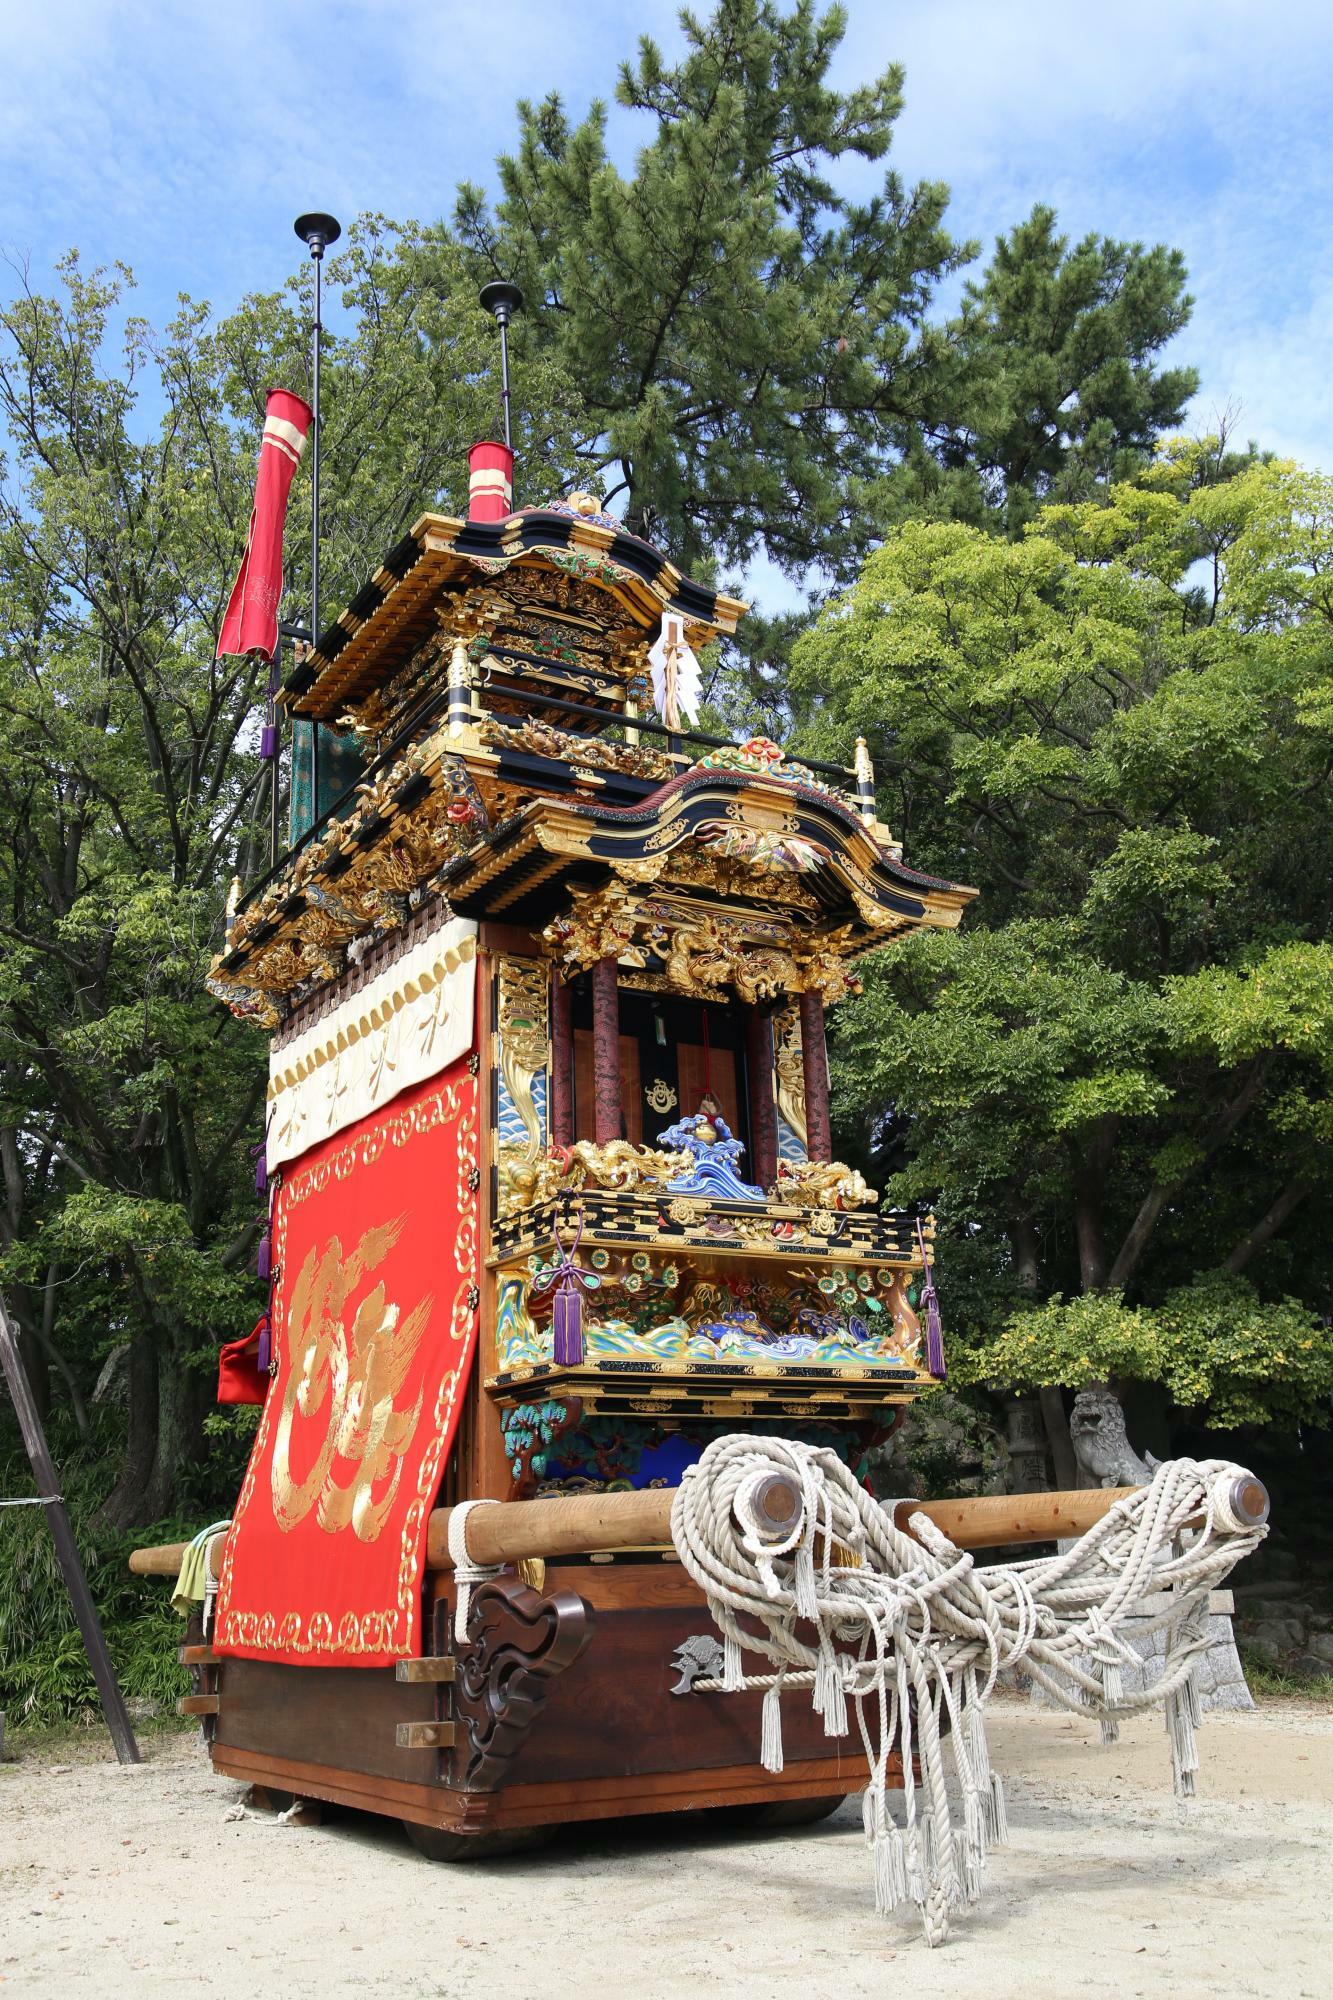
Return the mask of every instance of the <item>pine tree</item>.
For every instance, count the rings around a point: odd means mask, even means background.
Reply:
[[[1191,306],[1180,252],[1089,235],[1071,248],[1052,209],[1040,205],[998,243],[983,277],[966,285],[962,310],[948,330],[953,376],[939,397],[937,416],[920,426],[880,498],[885,513],[898,519],[925,511],[1019,533],[1043,501],[1088,499],[1144,466],[1160,436],[1180,425],[1199,378],[1191,367],[1160,367],[1163,348],[1188,322]]]
[[[934,406],[945,344],[925,318],[936,284],[967,255],[942,228],[947,189],[935,182],[910,187],[890,171],[872,201],[851,202],[828,176],[846,155],[883,159],[903,100],[899,67],[845,94],[828,86],[829,65],[846,27],[841,7],[819,14],[810,0],[786,10],[771,0],[721,0],[706,24],[684,13],[685,54],[671,66],[648,38],[620,72],[617,101],[651,119],[654,130],[628,178],[608,158],[603,104],[572,126],[558,98],[519,105],[519,148],[499,162],[502,196],[493,214],[478,188],[461,189],[456,223],[482,266],[518,280],[528,298],[527,341],[552,345],[581,390],[597,433],[587,441],[584,464],[633,531],[660,541],[689,566],[744,562],[761,550],[796,574],[810,564],[847,565],[865,541],[855,496]]]

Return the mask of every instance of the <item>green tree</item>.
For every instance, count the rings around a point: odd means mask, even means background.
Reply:
[[[1327,1244],[1300,1220],[1328,1188],[1333,1029],[1328,780],[1333,763],[1328,558],[1333,542],[1333,481],[1280,465],[1255,466],[1220,484],[1202,478],[1216,443],[1172,450],[1143,484],[1114,486],[1108,504],[1049,505],[1016,543],[960,523],[912,522],[893,534],[796,653],[801,688],[826,700],[823,728],[865,732],[880,750],[880,810],[919,864],[981,885],[982,903],[959,934],[915,935],[881,952],[838,1030],[836,1070],[844,1102],[874,1105],[897,1199],[935,1200],[958,1244],[967,1374],[999,1381],[1069,1383],[1138,1372],[1223,1422],[1326,1412],[1333,1376]]]
[[[218,623],[244,539],[266,389],[275,380],[302,387],[308,347],[302,281],[220,319],[187,301],[163,337],[131,317],[118,355],[110,335],[128,274],[85,273],[72,257],[52,298],[25,289],[0,315],[0,410],[10,444],[0,483],[0,1055],[0,1267],[41,1392],[55,1381],[80,1422],[101,1360],[118,1349],[127,1372],[127,1447],[108,1516],[119,1523],[160,1517],[199,1476],[202,1428],[218,1340],[246,1330],[262,1298],[248,1265],[261,1224],[245,1147],[260,1136],[266,1049],[202,989],[231,875],[256,876],[266,844],[256,722],[262,667],[213,657]],[[343,603],[424,506],[463,504],[466,444],[491,426],[495,335],[459,258],[369,218],[328,273],[339,316],[325,356],[328,601]],[[523,441],[558,467],[569,464],[571,395],[551,360],[535,367]],[[291,608],[308,605],[308,482],[295,488],[288,540]]]
[[[901,106],[903,77],[898,66],[844,94],[830,87],[827,73],[846,26],[844,10],[762,0],[721,0],[706,22],[682,13],[685,54],[671,65],[648,38],[618,78],[617,102],[646,115],[653,132],[627,177],[607,158],[605,106],[598,102],[574,125],[557,97],[519,105],[519,147],[498,162],[502,196],[494,213],[477,187],[460,190],[458,230],[483,266],[519,281],[528,301],[526,340],[554,352],[581,387],[593,425],[581,459],[635,532],[659,541],[688,567],[745,562],[761,550],[789,570],[852,562],[865,542],[856,484],[882,469],[899,436],[930,408],[944,345],[926,317],[936,284],[966,253],[943,230],[946,188],[934,182],[910,187],[889,171],[876,198],[857,204],[838,191],[830,173],[846,155],[883,159]]]
[[[1161,367],[1162,350],[1188,323],[1191,306],[1182,254],[1161,244],[1147,248],[1090,233],[1073,247],[1057,230],[1055,211],[1041,205],[998,242],[982,277],[967,282],[961,313],[948,325],[949,383],[933,415],[911,435],[900,466],[884,483],[879,502],[889,519],[926,511],[1018,532],[1045,500],[1088,497],[1143,469],[1160,437],[1179,426],[1199,380],[1193,367]]]

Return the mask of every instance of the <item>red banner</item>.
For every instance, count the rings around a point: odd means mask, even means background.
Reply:
[[[275,1200],[273,1321],[276,1367],[227,1541],[218,1594],[214,1644],[219,1653],[309,1665],[379,1666],[421,1652],[421,1589],[428,1519],[456,1430],[477,1340],[478,1089],[466,1058],[310,1152],[284,1175]]]
[[[283,533],[291,483],[302,454],[313,416],[303,398],[278,388],[269,392],[257,471],[254,501],[241,565],[229,599],[217,645],[217,657],[257,651],[271,657],[277,645],[277,620],[283,585]]]

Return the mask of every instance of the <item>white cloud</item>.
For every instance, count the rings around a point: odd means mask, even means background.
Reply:
[[[595,93],[611,98],[617,65],[644,31],[674,45],[676,0],[506,0],[479,10],[472,0],[220,0],[0,0],[0,67],[7,105],[0,131],[0,246],[32,257],[38,280],[61,249],[76,242],[91,262],[122,258],[141,275],[140,308],[161,319],[180,288],[227,304],[246,289],[277,286],[301,259],[290,219],[307,206],[429,217],[448,213],[459,177],[492,178],[495,153],[514,139],[513,100],[560,89],[577,115]],[[906,65],[906,104],[890,159],[908,176],[950,181],[954,232],[989,239],[1042,199],[1056,204],[1065,228],[1176,243],[1186,252],[1198,306],[1177,351],[1203,370],[1199,415],[1238,401],[1244,428],[1308,461],[1333,467],[1333,403],[1323,358],[1333,286],[1333,168],[1327,143],[1333,64],[1333,9],[1310,0],[1119,0],[850,0],[850,30],[838,58],[839,81],[864,80],[895,59]],[[617,156],[631,154],[639,123],[613,113]],[[869,188],[882,169],[851,162],[848,181]]]
[[[957,235],[991,240],[1041,200],[1056,206],[1066,231],[1166,242],[1185,251],[1196,301],[1193,323],[1175,344],[1174,357],[1198,365],[1203,380],[1192,418],[1204,426],[1215,409],[1241,405],[1240,429],[1307,461],[1333,469],[1333,405],[1324,364],[1326,308],[1333,299],[1333,247],[1327,226],[1333,183],[1327,133],[1333,100],[1333,8],[1306,0],[1121,0],[1118,6],[1053,0],[852,0],[850,32],[839,59],[844,81],[869,76],[893,59],[906,67],[906,103],[891,158],[905,176],[946,179],[953,189],[952,225]]]

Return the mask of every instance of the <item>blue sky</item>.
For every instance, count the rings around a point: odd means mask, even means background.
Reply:
[[[513,135],[513,99],[558,88],[574,110],[613,88],[616,62],[642,30],[674,45],[676,8],[662,0],[492,0],[334,0],[334,4],[240,0],[0,0],[0,69],[7,99],[0,137],[0,246],[43,282],[60,250],[77,243],[88,261],[124,260],[141,281],[136,308],[160,320],[180,289],[228,307],[245,289],[276,287],[301,256],[290,220],[308,206],[428,218],[448,211],[460,176],[489,180],[495,154]],[[906,104],[892,157],[903,174],[948,181],[954,233],[989,240],[1041,198],[1054,202],[1067,229],[1174,243],[1186,252],[1198,306],[1177,351],[1203,372],[1195,427],[1230,407],[1240,434],[1333,470],[1333,375],[1326,350],[1333,316],[1332,8],[1305,0],[1064,0],[851,0],[838,77],[850,83],[897,59],[907,65]],[[613,117],[613,146],[628,160],[636,140],[633,118]],[[848,181],[864,187],[876,171],[856,164]]]

